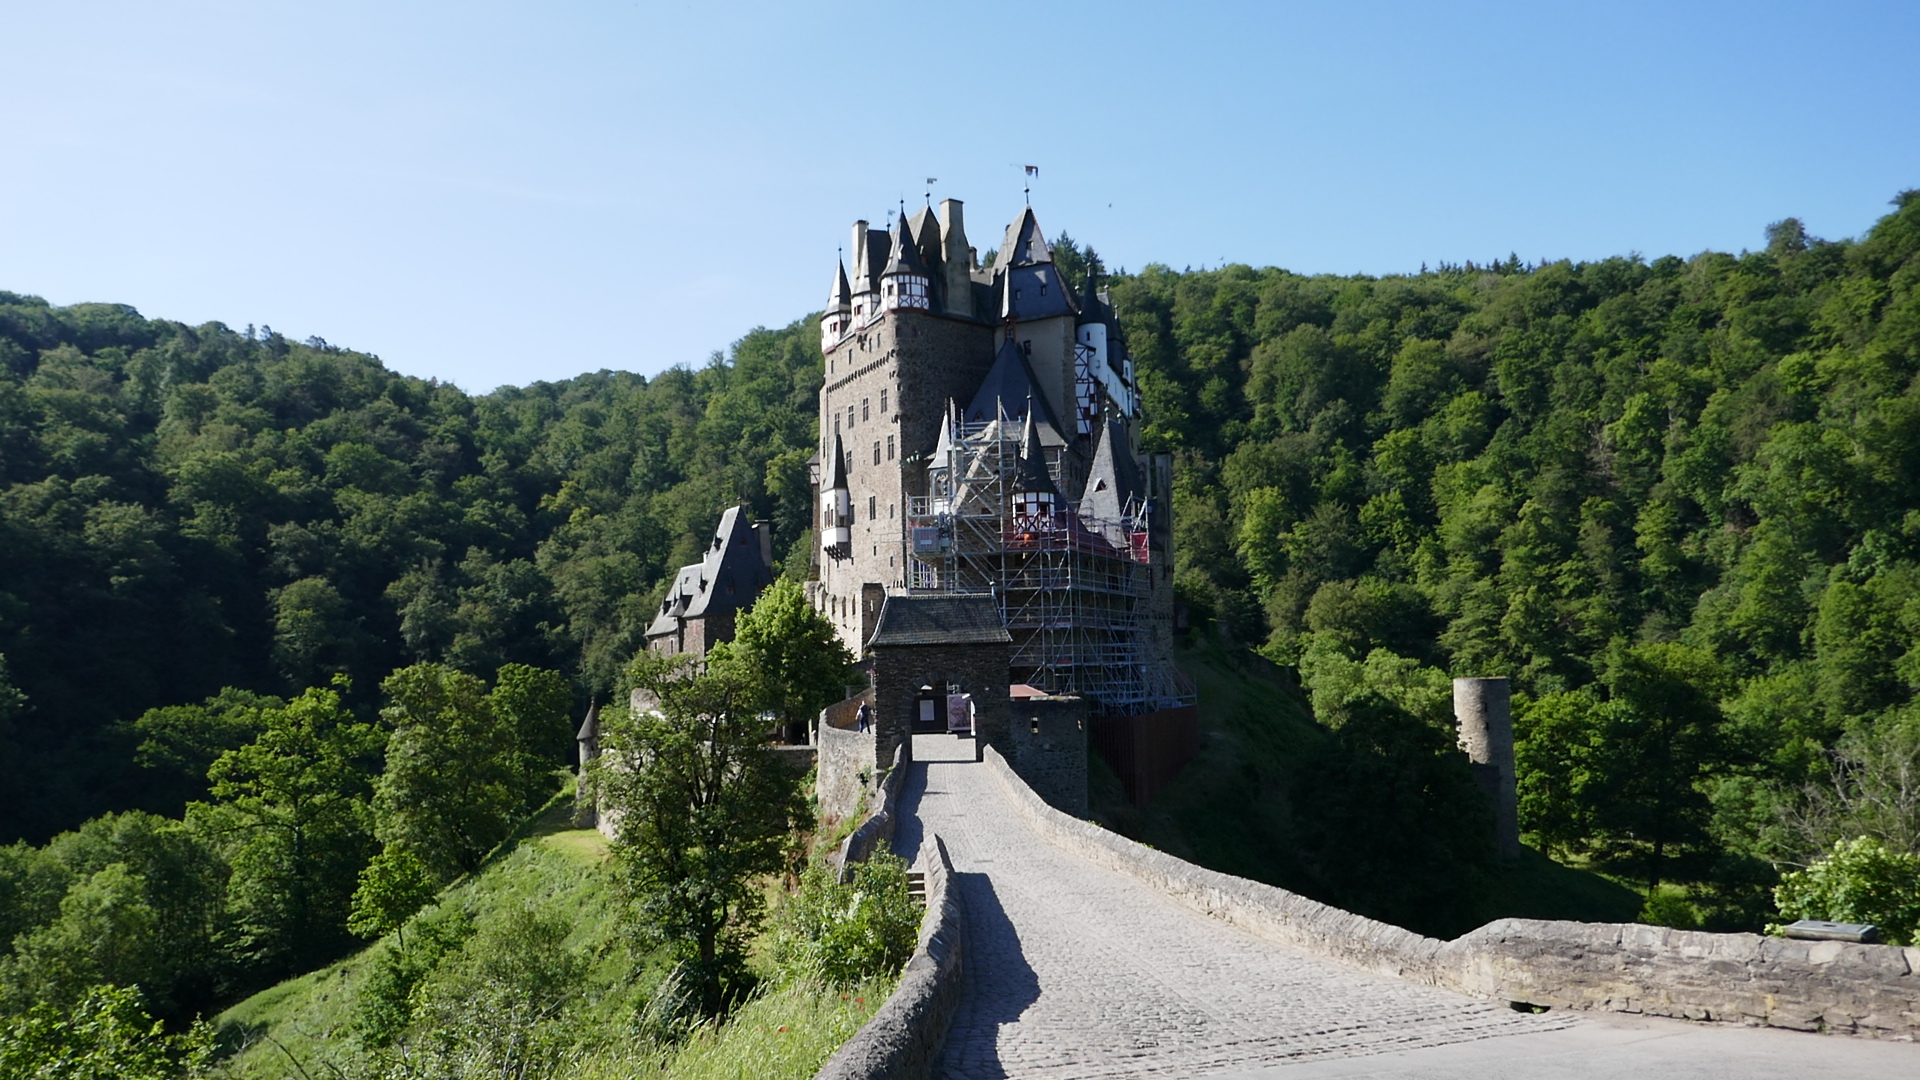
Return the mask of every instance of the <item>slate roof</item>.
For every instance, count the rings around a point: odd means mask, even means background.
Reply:
[[[1128,501],[1140,492],[1141,487],[1137,469],[1126,434],[1116,418],[1107,417],[1102,425],[1099,441],[1081,500],[1081,512],[1088,517],[1112,521],[1119,519]]]
[[[1005,417],[1016,420],[1024,419],[1031,401],[1037,414],[1041,446],[1061,447],[1066,445],[1059,423],[1052,414],[1024,352],[1016,342],[1009,340],[1002,344],[993,365],[964,413],[966,422],[977,424]]]
[[[1023,209],[1021,217],[1009,225],[995,263],[996,268],[1023,266],[1039,263],[1052,263],[1050,248],[1030,206]]]
[[[884,602],[868,647],[991,644],[1010,644],[1011,638],[1003,623],[995,600],[989,595],[933,595],[891,595]]]
[[[851,287],[844,262],[840,260],[837,264],[836,278],[827,308],[828,311],[846,311],[851,309]]]
[[[890,255],[883,276],[898,274],[926,274],[926,267],[909,223],[904,214],[900,219],[891,247]]]
[[[825,481],[822,485],[822,491],[828,491],[849,487],[846,472],[847,456],[839,433],[835,432],[832,458]]]
[[[681,567],[673,585],[645,634],[650,638],[676,632],[683,620],[747,608],[773,580],[772,567],[763,559],[758,535],[743,506],[726,509],[701,561]]]
[[[1021,493],[1058,493],[1058,489],[1048,473],[1042,442],[1037,430],[1034,416],[1030,413],[1026,418],[1019,452],[1015,491]]]

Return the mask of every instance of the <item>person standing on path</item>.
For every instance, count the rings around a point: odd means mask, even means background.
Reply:
[[[863,733],[869,730],[871,718],[871,707],[869,703],[862,702],[857,711],[856,717],[857,725],[856,730]]]

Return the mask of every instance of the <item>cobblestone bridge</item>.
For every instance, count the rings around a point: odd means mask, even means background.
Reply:
[[[1087,861],[1039,837],[1011,805],[986,766],[972,763],[972,744],[923,735],[915,740],[916,763],[901,793],[898,850],[915,851],[926,832],[938,832],[948,845],[967,914],[966,986],[936,1074],[958,1080],[1205,1076],[1289,1078],[1392,1076],[1499,1078],[1608,1077],[1879,1077],[1920,1075],[1920,1046],[1860,1039],[1562,1012],[1539,1015],[1359,971],[1263,940],[1171,901],[1137,881]]]

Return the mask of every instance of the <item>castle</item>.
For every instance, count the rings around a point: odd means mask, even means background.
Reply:
[[[856,655],[870,655],[873,689],[887,682],[882,655],[890,646],[917,651],[916,667],[896,681],[914,701],[875,701],[881,730],[936,720],[933,701],[966,697],[984,709],[975,733],[983,739],[1005,739],[1013,702],[1076,702],[1075,728],[1084,734],[1093,718],[1139,717],[1186,709],[1192,700],[1172,662],[1173,616],[1170,458],[1138,450],[1140,396],[1120,325],[1091,265],[1083,289],[1070,289],[1031,208],[1025,208],[984,265],[966,236],[961,201],[947,199],[878,230],[854,223],[850,260],[838,264],[820,326],[825,368],[813,478],[817,542],[809,596]],[[995,647],[982,637],[982,618],[997,623],[1004,660],[973,659],[965,675],[939,668],[939,658]],[[942,652],[941,625],[953,625],[955,651]],[[1034,704],[1028,734],[1040,737],[1042,706]]]

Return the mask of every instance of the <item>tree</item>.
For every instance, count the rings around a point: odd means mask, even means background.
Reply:
[[[685,958],[706,1012],[720,1014],[742,988],[746,943],[761,922],[764,901],[755,879],[782,869],[787,836],[805,814],[797,775],[768,749],[764,720],[766,678],[748,668],[729,646],[719,646],[698,667],[674,658],[643,656],[631,665],[630,678],[647,706],[609,717],[596,776],[607,812],[618,822],[615,848],[624,889],[631,903],[633,933],[645,945],[667,945]]]
[[[853,660],[830,623],[807,602],[800,581],[784,577],[776,580],[738,620],[734,645],[744,663],[762,680],[769,707],[785,730],[788,741],[803,741],[809,724],[819,711],[842,697]]]
[[[198,1023],[184,1035],[172,1036],[144,1011],[137,988],[104,985],[91,988],[71,1009],[40,1003],[23,1015],[0,1022],[0,1077],[30,1077],[34,1080],[181,1080],[207,1075],[215,1052],[214,1031],[210,1024]]]
[[[310,688],[282,708],[263,711],[264,728],[254,741],[220,756],[209,771],[214,804],[189,807],[190,819],[210,834],[229,840],[232,871],[228,894],[237,925],[237,952],[254,963],[253,976],[264,981],[332,956],[345,939],[345,922],[358,869],[371,854],[370,761],[383,744],[380,731],[356,720],[341,704],[342,679],[332,688]]]
[[[161,798],[172,813],[188,801],[206,796],[208,770],[221,755],[246,744],[259,735],[264,710],[285,707],[282,699],[228,687],[197,705],[166,706],[148,710],[130,725],[140,740],[135,761],[165,777]]]
[[[1786,874],[1775,890],[1775,900],[1783,920],[1811,919],[1875,924],[1888,945],[1913,945],[1920,930],[1920,855],[1889,849],[1873,837],[1860,837],[1838,842],[1828,855],[1805,869]]]
[[[390,933],[400,934],[399,948],[405,950],[404,926],[411,917],[434,899],[438,892],[438,883],[425,864],[405,848],[389,845],[361,869],[346,927],[360,937],[377,938]]]
[[[518,664],[502,665],[486,701],[500,721],[514,733],[517,745],[515,753],[516,791],[524,811],[537,808],[552,788],[554,770],[566,763],[573,741],[573,728],[570,722],[574,698],[572,689],[560,672]]]
[[[391,704],[381,713],[395,729],[387,746],[386,767],[375,787],[376,834],[384,844],[402,846],[423,861],[442,882],[477,868],[485,855],[510,833],[514,815],[521,805],[522,745],[515,730],[494,711],[483,680],[438,664],[417,664],[392,673],[381,685]]]

